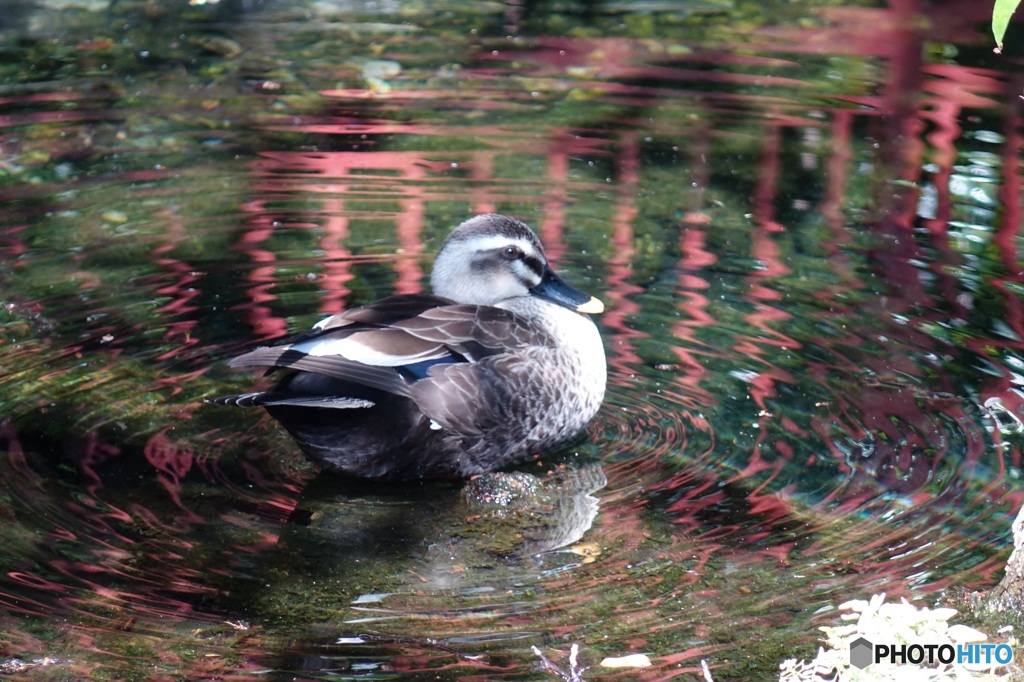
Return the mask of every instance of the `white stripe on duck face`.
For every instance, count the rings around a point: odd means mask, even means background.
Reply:
[[[500,235],[489,235],[485,236],[481,235],[470,239],[463,243],[478,251],[487,251],[497,249],[501,249],[510,246],[516,246],[524,253],[529,255],[538,256],[532,243],[524,239],[515,239]]]

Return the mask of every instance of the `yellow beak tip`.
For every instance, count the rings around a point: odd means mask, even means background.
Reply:
[[[600,300],[595,297],[591,297],[589,301],[577,306],[576,311],[581,313],[590,314],[596,314],[604,312],[604,305]]]

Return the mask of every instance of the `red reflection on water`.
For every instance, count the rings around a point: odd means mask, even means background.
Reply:
[[[155,289],[157,294],[170,297],[170,301],[156,310],[168,329],[163,338],[168,344],[175,343],[170,349],[156,357],[159,362],[177,357],[186,349],[199,343],[202,340],[192,333],[198,323],[193,315],[198,309],[192,302],[200,292],[195,286],[202,278],[189,264],[174,258],[171,254],[177,246],[188,238],[189,233],[180,216],[169,211],[165,211],[164,220],[166,242],[153,250],[153,262],[165,268],[171,272],[174,282]]]
[[[121,454],[121,449],[116,445],[103,441],[97,431],[93,430],[87,433],[78,445],[74,454],[75,458],[80,470],[90,481],[85,489],[94,495],[102,486],[102,481],[96,470],[105,463]]]
[[[272,309],[266,304],[277,298],[271,292],[277,282],[275,261],[277,255],[268,249],[260,248],[260,244],[272,236],[274,229],[271,216],[266,213],[263,201],[251,201],[243,206],[243,210],[252,214],[250,225],[234,248],[249,257],[256,266],[249,272],[249,280],[254,284],[247,290],[252,303],[237,307],[246,309],[248,320],[259,341],[265,342],[284,336],[288,331],[287,321],[273,313]]]
[[[322,277],[324,292],[322,308],[323,312],[333,314],[343,311],[349,291],[347,284],[353,277],[349,267],[353,254],[343,245],[348,235],[349,220],[344,210],[343,200],[334,198],[323,201],[326,215],[323,226],[324,236],[320,243],[324,251],[324,273]]]
[[[164,488],[173,501],[186,515],[185,520],[195,523],[203,522],[203,518],[190,510],[183,503],[180,496],[180,488],[181,480],[192,467],[194,454],[189,447],[183,443],[171,441],[166,435],[167,428],[149,438],[144,448],[144,455],[148,462],[154,466],[158,473],[156,479]]]
[[[674,351],[682,366],[676,381],[685,387],[687,393],[694,395],[696,406],[714,404],[712,396],[703,387],[708,371],[700,361],[697,349],[701,355],[717,355],[719,351],[707,347],[704,343],[698,340],[698,334],[701,328],[715,325],[716,321],[707,311],[710,302],[705,294],[701,293],[709,288],[709,284],[702,275],[705,269],[717,263],[717,257],[706,249],[706,231],[708,219],[696,213],[691,213],[682,226],[680,234],[680,249],[683,255],[678,264],[679,275],[677,293],[680,298],[680,308],[685,311],[684,319],[673,326],[673,334],[679,341]]]
[[[640,305],[632,299],[643,292],[642,288],[632,283],[633,273],[632,263],[635,252],[634,242],[633,221],[636,215],[635,199],[639,178],[639,146],[636,133],[626,133],[620,139],[617,158],[619,175],[611,239],[615,249],[607,263],[609,288],[605,294],[606,311],[597,321],[604,327],[611,329],[609,364],[614,369],[609,380],[615,382],[620,377],[626,377],[643,362],[635,352],[635,339],[648,336],[643,332],[629,327],[628,319],[640,311]]]
[[[781,168],[781,128],[777,125],[769,125],[766,132],[764,148],[757,178],[757,182],[752,199],[753,218],[764,231],[771,232],[776,232],[784,230],[783,226],[774,221],[774,206]]]
[[[22,114],[12,114],[0,115],[0,128],[16,127],[34,124],[45,124],[52,123],[64,126],[74,123],[89,121],[94,121],[99,117],[95,111],[35,111]]]

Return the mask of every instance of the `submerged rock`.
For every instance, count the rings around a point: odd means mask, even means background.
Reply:
[[[606,486],[607,480],[599,464],[592,463],[584,466],[560,468],[543,477],[519,471],[491,473],[472,480],[462,489],[462,498],[470,507],[469,523],[461,530],[462,537],[477,537],[481,547],[499,556],[530,556],[565,548],[580,540],[592,524],[598,512],[599,500],[591,494]]]

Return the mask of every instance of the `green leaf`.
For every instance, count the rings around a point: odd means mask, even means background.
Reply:
[[[1011,16],[1019,5],[1022,0],[995,0],[992,21],[992,29],[995,40],[997,44],[997,52],[1001,51],[1003,44],[1003,38],[1007,29]]]

